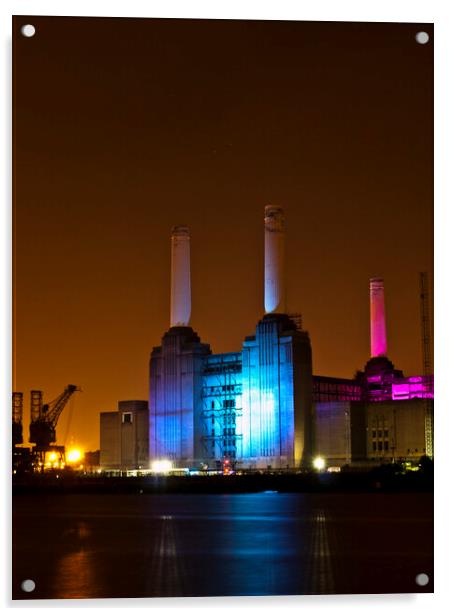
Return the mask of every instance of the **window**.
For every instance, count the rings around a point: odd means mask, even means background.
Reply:
[[[132,422],[132,413],[130,412],[124,412],[122,415],[122,423],[126,424],[131,424]]]
[[[388,451],[389,447],[388,441],[385,441],[384,444],[384,450],[387,451]]]
[[[382,442],[378,442],[378,451],[382,451]]]
[[[376,442],[374,442],[373,441],[372,446],[374,453],[377,449],[377,445]]]

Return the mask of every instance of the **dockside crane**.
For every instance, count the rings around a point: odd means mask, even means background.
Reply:
[[[46,453],[51,452],[56,465],[60,465],[64,460],[64,456],[65,450],[64,446],[57,446],[52,444],[56,442],[56,426],[59,418],[65,406],[75,391],[82,391],[75,385],[68,385],[65,389],[56,399],[49,403],[43,404],[43,393],[39,390],[31,390],[31,407],[30,442],[34,445],[33,452],[39,464],[43,465],[45,462]]]
[[[32,470],[31,463],[30,448],[23,446],[23,392],[12,392],[12,466],[13,474],[31,471]]]

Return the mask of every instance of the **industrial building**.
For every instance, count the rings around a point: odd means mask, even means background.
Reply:
[[[220,467],[225,459],[231,460],[236,468],[251,469],[297,468],[310,466],[315,455],[322,455],[330,465],[377,463],[399,459],[418,459],[423,455],[433,456],[433,378],[429,373],[408,378],[387,359],[386,329],[383,280],[375,277],[370,282],[371,358],[363,370],[350,379],[312,375],[311,340],[296,317],[286,313],[284,281],[284,216],[281,207],[266,206],[264,220],[265,254],[264,315],[257,324],[255,332],[244,339],[241,349],[233,353],[214,354],[209,345],[191,328],[190,237],[188,227],[174,227],[172,234],[170,329],[164,334],[160,345],[152,350],[150,362],[149,397],[149,461],[169,460],[177,467]]]
[[[149,421],[148,402],[139,400],[119,401],[117,411],[100,413],[100,466],[104,469],[130,469],[149,468]]]
[[[203,342],[190,326],[190,239],[187,227],[174,227],[172,235],[171,317],[170,329],[163,336],[161,345],[152,350],[150,364],[150,460],[170,459],[178,466],[217,465],[227,457],[246,468],[291,468],[309,462],[313,454],[312,379],[312,362],[309,336],[286,314],[284,302],[284,220],[281,208],[267,205],[265,212],[265,315],[258,323],[254,334],[246,337],[239,353],[212,354],[209,344]]]

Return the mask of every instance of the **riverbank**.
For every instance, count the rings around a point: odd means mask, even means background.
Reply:
[[[13,495],[40,493],[92,493],[96,494],[121,493],[253,493],[265,491],[272,491],[286,493],[309,492],[433,492],[433,469],[402,472],[399,467],[389,465],[362,472],[319,473],[315,472],[283,473],[271,472],[250,474],[175,476],[157,475],[138,477],[113,477],[100,474],[87,474],[64,472],[27,475],[13,478]]]

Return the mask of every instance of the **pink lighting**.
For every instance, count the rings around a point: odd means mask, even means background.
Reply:
[[[433,377],[412,376],[405,379],[394,382],[392,386],[392,399],[395,400],[411,399],[416,398],[429,398],[433,399],[434,395],[433,388]]]
[[[371,357],[386,356],[387,352],[386,327],[385,314],[384,291],[384,283],[382,278],[372,278],[370,281],[370,323],[371,345]]]

